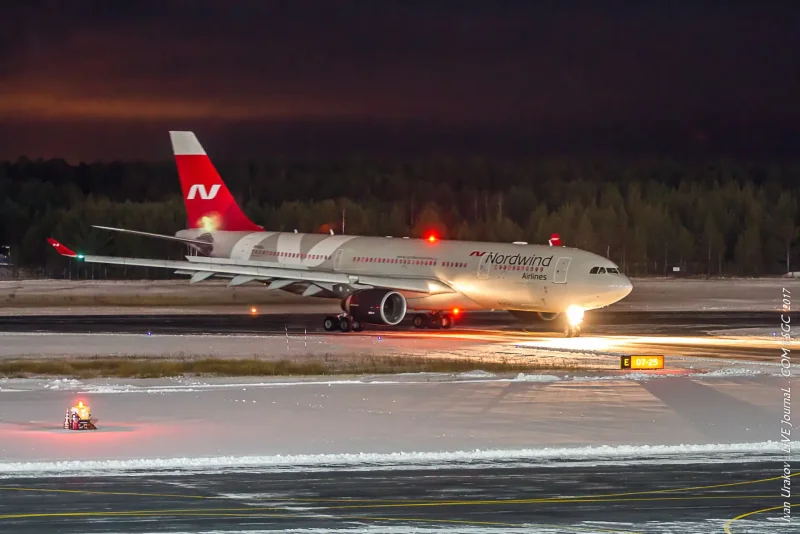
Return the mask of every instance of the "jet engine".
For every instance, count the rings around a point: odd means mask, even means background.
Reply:
[[[559,315],[559,313],[555,312],[536,312],[539,317],[539,318],[545,321],[552,321],[556,319]]]
[[[407,309],[407,303],[405,297],[396,291],[381,289],[367,289],[355,292],[342,301],[343,310],[357,320],[363,323],[376,324],[397,325],[404,319]]]

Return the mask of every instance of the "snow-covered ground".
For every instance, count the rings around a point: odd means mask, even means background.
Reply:
[[[0,332],[0,359],[22,358],[111,357],[119,356],[247,358],[302,360],[309,357],[323,358],[327,355],[338,357],[397,355],[416,357],[531,363],[551,367],[608,370],[619,369],[619,356],[626,354],[664,354],[669,360],[669,367],[673,369],[713,369],[730,365],[736,360],[747,366],[748,360],[762,359],[768,368],[775,369],[780,351],[773,332],[759,331],[760,336],[738,334],[705,336],[585,335],[579,338],[568,338],[520,332],[467,331],[457,333],[389,332],[334,337],[294,331],[284,335],[215,335],[130,334],[52,333],[31,333]],[[716,358],[696,359],[711,354]]]
[[[96,381],[8,379],[0,381],[0,472],[7,476],[41,472],[66,474],[78,468],[107,473],[147,468],[308,468],[333,464],[406,466],[499,461],[534,463],[573,458],[577,461],[619,461],[650,454],[678,462],[699,457],[730,460],[740,453],[778,451],[783,378],[745,372],[711,372],[688,376],[635,374],[622,377],[553,374],[500,377],[475,372],[463,375],[407,375],[338,380],[288,380],[284,379]],[[60,429],[65,409],[81,398],[91,406],[100,430],[94,432],[69,432]]]

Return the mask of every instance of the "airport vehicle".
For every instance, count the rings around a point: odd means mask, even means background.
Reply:
[[[252,222],[241,210],[193,132],[174,131],[170,134],[188,218],[188,228],[167,236],[128,229],[96,226],[101,229],[175,241],[187,245],[191,250],[185,261],[87,255],[76,253],[52,238],[48,241],[61,254],[84,262],[164,268],[189,276],[192,284],[214,277],[230,279],[229,287],[258,282],[271,290],[282,290],[305,296],[339,299],[343,313],[323,319],[324,330],[359,331],[366,324],[397,325],[413,310],[412,325],[418,328],[451,328],[454,316],[464,311],[483,309],[508,310],[525,317],[535,316],[548,322],[566,316],[566,336],[579,335],[584,310],[601,308],[625,298],[633,286],[612,261],[590,252],[561,246],[556,235],[548,245],[530,245],[524,242],[496,243],[442,240],[433,235],[420,239],[268,231]]]
[[[96,426],[92,420],[90,408],[81,401],[76,405],[66,410],[63,426],[64,429],[73,430],[96,430]]]

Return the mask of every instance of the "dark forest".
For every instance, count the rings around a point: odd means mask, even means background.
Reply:
[[[432,230],[445,239],[545,243],[552,232],[559,232],[565,245],[587,249],[612,259],[630,276],[673,274],[674,267],[693,275],[779,275],[795,269],[800,261],[799,195],[800,164],[755,165],[723,161],[687,164],[666,160],[647,159],[628,161],[559,159],[505,162],[478,158],[431,157],[402,162],[360,158],[334,161],[278,159],[218,164],[218,169],[249,217],[269,230],[329,232],[353,234],[421,237]],[[51,235],[83,253],[179,259],[186,251],[179,245],[158,240],[112,234],[89,227],[96,224],[169,234],[185,227],[185,215],[174,163],[98,163],[71,165],[62,160],[21,160],[0,164],[0,243],[10,247],[13,266],[34,275],[60,277],[143,277],[144,269],[123,271],[99,266],[67,269],[67,263],[48,248],[45,239]],[[150,277],[170,274],[149,272]]]

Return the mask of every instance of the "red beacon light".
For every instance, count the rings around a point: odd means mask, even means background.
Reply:
[[[430,234],[427,238],[428,242],[433,243],[435,243],[438,239],[435,234]]]
[[[71,430],[96,430],[96,426],[93,424],[89,406],[84,404],[83,401],[79,401],[75,406],[73,406],[66,411],[63,426],[64,429]]]

